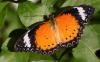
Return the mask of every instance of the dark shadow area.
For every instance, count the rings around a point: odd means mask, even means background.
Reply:
[[[95,54],[100,60],[100,49],[98,49],[95,53]]]
[[[67,62],[65,61],[71,62],[72,57],[73,59],[72,48],[66,48],[61,54],[58,59],[58,62]]]
[[[7,46],[9,51],[14,51],[14,45],[17,39],[27,31],[26,29],[17,29],[13,31],[12,31],[9,36],[10,37],[11,37],[10,41],[9,41]]]
[[[1,53],[1,48],[3,41],[3,39],[0,35],[0,51]]]
[[[73,54],[72,49],[74,48],[64,48],[62,47],[60,48],[52,55],[51,56],[55,61],[60,62],[67,62],[65,61],[71,62],[74,57]]]
[[[90,22],[90,25],[95,24],[100,24],[100,11],[99,11],[95,13],[91,18],[89,22]]]
[[[57,10],[58,9],[62,6],[61,5],[67,0],[57,0],[53,7]],[[59,2],[60,2],[60,3],[59,4]]]
[[[3,42],[3,38],[1,32],[2,34],[2,30],[0,28],[0,51],[1,53],[1,49]]]

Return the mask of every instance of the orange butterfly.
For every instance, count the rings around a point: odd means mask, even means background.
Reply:
[[[93,14],[94,10],[95,9],[90,6],[86,5],[81,5],[79,6],[75,6],[67,7],[58,11],[58,13],[52,14],[55,16],[52,16],[45,20],[36,25],[31,29],[26,32],[23,36],[18,39],[15,45],[15,49],[18,51],[26,51],[37,52],[41,52],[43,54],[52,54],[56,51],[59,46],[61,47],[65,47],[69,48],[69,47],[73,48],[78,43],[81,33],[82,32],[84,27],[87,22],[89,17]]]

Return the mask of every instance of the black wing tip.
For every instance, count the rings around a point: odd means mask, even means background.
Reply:
[[[79,6],[85,8],[83,9],[87,11],[85,12],[89,15],[93,14],[95,10],[95,8],[91,5],[90,5],[83,4]]]

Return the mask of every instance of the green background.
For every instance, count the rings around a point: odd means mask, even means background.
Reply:
[[[30,1],[22,0],[18,3],[18,7],[14,6],[16,5],[14,2],[5,0],[0,0],[0,46],[1,50],[0,55],[0,62],[57,62],[55,61],[62,62],[100,62],[100,0],[40,0],[42,1],[38,0],[38,1],[34,3]],[[62,50],[62,48],[57,51],[55,55],[49,56],[51,55],[42,55],[38,53],[26,52],[16,52],[10,51],[7,45],[8,45],[12,38],[14,42],[16,39],[14,39],[17,34],[14,34],[10,35],[14,30],[19,29],[29,29],[26,27],[28,27],[32,24],[39,21],[43,21],[43,17],[44,15],[48,15],[55,11],[56,8],[59,8],[69,6],[73,6],[82,5],[80,4],[85,4],[93,6],[95,9],[94,15],[91,18],[88,23],[88,24],[84,30],[84,33],[83,33],[79,43],[77,47],[72,50],[73,51],[67,50],[62,56],[62,54],[65,49],[63,48]],[[99,57],[95,54],[99,49]],[[10,46],[13,44],[11,42]],[[9,47],[12,48],[14,48],[13,47]],[[72,53],[72,54],[70,53],[71,51]],[[18,32],[20,31],[15,31]],[[19,35],[21,35],[20,33]]]

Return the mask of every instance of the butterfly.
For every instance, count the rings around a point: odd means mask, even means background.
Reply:
[[[63,8],[62,8],[59,10],[58,10],[57,14],[56,12],[51,15],[49,16],[51,17],[49,17],[43,21],[38,23],[35,24],[37,25],[35,25],[20,37],[16,42],[14,47],[16,51],[22,51],[37,52],[44,54],[53,54],[58,48],[59,47],[73,48],[76,44],[77,45],[82,33],[84,28],[88,21],[88,20],[94,12],[94,8],[88,5],[81,5],[79,6],[71,6]]]

